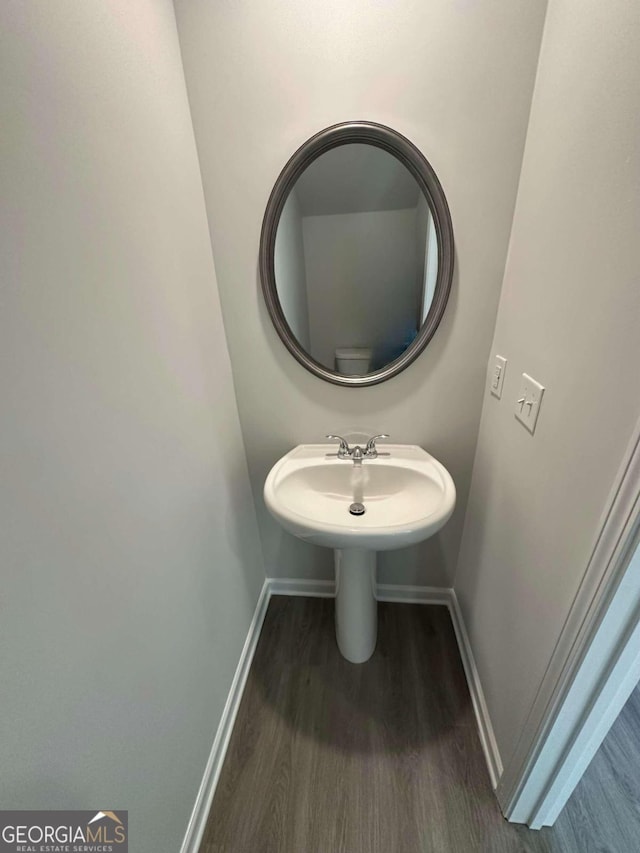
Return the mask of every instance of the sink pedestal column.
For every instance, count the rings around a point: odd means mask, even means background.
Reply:
[[[376,551],[362,549],[335,549],[336,594],[335,607],[336,639],[341,653],[348,660],[354,663],[362,663],[369,659],[375,649],[377,633],[376,564]]]

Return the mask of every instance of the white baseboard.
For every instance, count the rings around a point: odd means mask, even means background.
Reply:
[[[450,588],[449,593],[449,608],[472,701],[480,738],[493,788],[496,789],[500,778],[503,772],[503,766],[476,664],[455,591]]]
[[[450,592],[447,588],[418,586],[409,586],[377,584],[376,589],[376,597],[379,601],[405,603],[444,604],[448,605]],[[331,580],[307,580],[291,578],[268,578],[271,595],[309,596],[314,597],[335,597],[335,582]]]
[[[209,757],[181,848],[181,853],[197,853],[201,843],[209,813],[237,714],[266,613],[271,594],[270,583],[268,578],[263,585],[240,657]]]
[[[271,595],[281,595],[319,597],[335,597],[335,580],[309,580],[286,578],[267,578]]]
[[[448,588],[420,586],[407,586],[383,584],[377,584],[376,591],[376,596],[379,601],[387,602],[449,605],[450,590]]]
[[[183,842],[180,853],[198,853],[233,728],[270,599],[272,595],[332,597],[336,594],[334,581],[267,578],[261,591],[210,754]],[[492,784],[495,789],[503,770],[502,764],[477,669],[455,591],[448,588],[378,584],[377,599],[386,602],[447,605],[451,616],[471,697],[480,737]]]

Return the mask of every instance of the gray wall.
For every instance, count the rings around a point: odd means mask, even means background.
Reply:
[[[640,411],[640,241],[640,111],[640,5],[625,0],[552,0],[547,20],[493,350],[509,359],[501,402],[486,393],[471,492],[455,587],[459,596],[503,760],[507,766],[586,567],[603,507]],[[513,408],[523,370],[547,386],[534,437],[514,420]]]
[[[4,809],[128,808],[133,851],[175,853],[181,842],[263,578],[258,539],[217,292],[199,174],[171,4],[157,0],[34,1],[0,4],[0,104],[3,144],[0,196],[0,254],[3,262],[0,331],[2,410],[0,496],[1,630],[0,801]]]
[[[385,150],[369,145],[351,143],[327,151],[307,166],[295,183],[303,216],[332,214],[382,210],[399,210],[416,207],[420,189],[413,176],[401,162]]]
[[[416,270],[416,290],[418,295],[417,314],[419,323],[424,322],[430,306],[435,285],[435,280],[428,282],[426,277],[430,266],[428,262],[429,252],[429,235],[431,230],[432,216],[428,204],[424,195],[420,192],[416,208],[415,231]],[[437,274],[437,257],[435,267]],[[437,256],[437,244],[435,250]]]
[[[276,459],[297,443],[317,440],[330,431],[388,431],[396,441],[420,443],[444,462],[457,482],[459,500],[456,514],[442,532],[423,546],[383,555],[381,579],[398,583],[447,583],[456,563],[479,420],[485,371],[503,272],[546,3],[502,0],[373,3],[368,0],[329,0],[323,3],[278,3],[273,0],[176,0],[178,27],[203,176],[215,258],[242,425],[268,571],[272,575],[330,577],[331,553],[290,538],[265,512],[261,496],[264,479]],[[404,373],[384,385],[354,390],[323,383],[299,366],[280,342],[266,313],[256,276],[260,225],[271,188],[286,160],[306,138],[334,122],[364,118],[393,126],[421,148],[438,173],[450,202],[457,248],[455,282],[447,314],[428,350]]]
[[[279,300],[286,319],[294,335],[303,348],[308,351],[310,346],[309,317],[302,220],[297,192],[295,187],[290,193],[284,206],[278,223],[274,251],[274,268]]]
[[[414,208],[407,210],[368,211],[316,216],[304,216],[302,220],[312,355],[331,369],[335,368],[335,351],[337,347],[371,347],[373,351],[373,369],[388,362],[387,352],[400,348],[410,329],[417,332],[419,292],[416,281],[416,212]]]

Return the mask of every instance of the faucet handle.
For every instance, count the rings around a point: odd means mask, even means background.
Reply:
[[[386,439],[390,437],[388,434],[378,434],[369,439],[366,446],[365,451],[365,455],[371,457],[375,458],[378,454],[376,446],[376,439]]]
[[[351,455],[351,451],[347,442],[344,438],[338,435],[332,434],[327,434],[325,437],[332,440],[338,440],[340,443],[338,451],[338,458],[349,458]]]

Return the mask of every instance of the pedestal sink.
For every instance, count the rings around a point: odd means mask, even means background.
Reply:
[[[308,542],[334,549],[336,577],[336,636],[339,648],[344,657],[355,663],[365,662],[375,650],[377,631],[376,552],[404,547],[426,539],[438,531],[450,517],[455,506],[455,486],[446,468],[423,449],[413,445],[384,444],[384,453],[357,466],[350,460],[338,459],[333,446],[325,444],[299,445],[274,464],[265,482],[264,495],[267,508],[288,532]],[[349,510],[353,503],[363,504],[365,513],[354,517]]]

